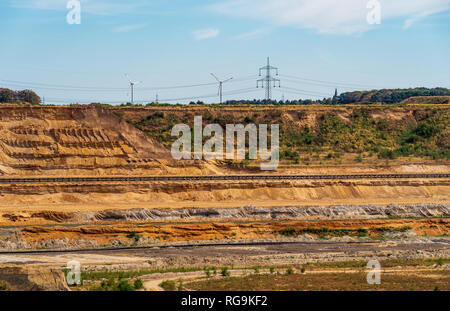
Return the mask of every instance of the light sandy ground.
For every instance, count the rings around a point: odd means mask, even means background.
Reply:
[[[25,212],[32,212],[54,210],[64,212],[93,212],[102,211],[106,209],[126,209],[141,208],[164,209],[201,208],[229,208],[247,206],[271,207],[274,206],[286,206],[333,205],[359,205],[372,204],[377,205],[400,204],[446,203],[450,203],[450,199],[440,199],[427,198],[407,199],[403,198],[401,199],[392,199],[386,200],[380,199],[376,200],[360,199],[326,200],[322,200],[318,199],[313,202],[309,201],[277,200],[272,201],[262,200],[254,200],[223,202],[200,201],[190,202],[174,202],[170,203],[164,202],[125,203],[95,204],[76,203],[66,204],[59,203],[53,204],[35,204],[31,205],[19,204],[0,204],[0,210],[1,213],[22,211]]]
[[[76,260],[83,266],[91,265],[118,264],[131,264],[129,263],[137,264],[145,262],[146,258],[142,257],[121,255],[93,254],[84,254],[76,253],[74,254],[44,255],[0,255],[0,264],[15,264],[23,265],[21,264],[33,265],[57,267],[64,267],[69,261]]]

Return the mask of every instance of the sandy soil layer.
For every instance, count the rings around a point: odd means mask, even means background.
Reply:
[[[375,259],[382,260],[399,258],[410,259],[437,258],[450,258],[450,250],[448,241],[434,242],[428,239],[413,239],[405,241],[354,244],[342,243],[338,244],[319,242],[304,244],[289,244],[258,246],[219,246],[153,249],[120,250],[110,251],[89,251],[72,254],[44,254],[0,255],[0,264],[17,265],[27,264],[31,265],[57,267],[64,267],[68,261],[75,260],[80,261],[83,271],[111,271],[149,269],[156,268],[195,267],[224,266],[224,265],[237,267],[269,265],[288,265],[319,262],[336,262],[352,260],[366,260]]]
[[[278,221],[212,222],[184,223],[118,223],[83,225],[30,226],[4,230],[0,231],[0,248],[8,250],[23,249],[43,249],[94,248],[106,246],[158,245],[163,242],[190,241],[230,240],[269,239],[273,240],[298,239],[302,241],[311,241],[315,239],[344,240],[357,241],[361,238],[398,238],[416,236],[441,236],[450,234],[450,219],[432,218],[434,219],[401,219],[339,220],[327,221],[323,220],[311,221],[294,221],[290,220]]]
[[[190,182],[120,183],[65,184],[36,184],[0,185],[0,212],[5,213],[40,211],[52,210],[68,212],[85,211],[96,211],[104,209],[159,208],[214,207],[218,208],[250,205],[263,206],[292,206],[318,204],[323,205],[348,204],[384,204],[397,203],[401,204],[414,203],[446,203],[450,198],[450,180],[424,180],[419,181],[405,180],[357,180],[335,181],[273,181],[237,182],[233,181],[216,183],[212,182]]]

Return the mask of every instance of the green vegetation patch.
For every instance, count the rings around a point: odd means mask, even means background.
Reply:
[[[368,234],[368,230],[364,228],[354,229],[332,229],[325,227],[319,228],[307,227],[309,228],[296,229],[293,227],[288,227],[277,232],[280,234],[286,236],[297,236],[303,234],[314,234],[323,237],[327,236],[340,237],[348,235],[361,236],[365,236]]]
[[[172,127],[183,122],[193,128],[194,115],[202,115],[203,125],[212,124],[220,124],[224,129],[227,124],[280,124],[280,157],[282,163],[308,165],[314,163],[323,163],[349,161],[356,163],[364,163],[370,159],[374,161],[389,161],[401,158],[424,158],[437,161],[450,159],[450,110],[445,108],[422,107],[418,108],[399,108],[403,118],[387,120],[388,115],[398,113],[395,109],[388,106],[377,106],[377,108],[368,108],[349,107],[345,111],[332,108],[327,111],[319,113],[315,110],[284,111],[279,109],[269,109],[255,113],[250,111],[237,117],[236,112],[215,108],[207,109],[198,112],[186,110],[149,111],[138,119],[128,120],[128,122],[152,138],[168,147],[178,138],[171,136]],[[252,162],[246,161],[241,165],[248,165]],[[203,143],[210,138],[203,137]],[[350,157],[344,156],[351,153]],[[235,164],[231,160],[229,164]],[[385,114],[386,118],[380,117]],[[409,109],[405,114],[405,109]]]

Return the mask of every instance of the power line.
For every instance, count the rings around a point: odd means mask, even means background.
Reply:
[[[319,96],[330,96],[330,94],[328,94],[320,92],[309,91],[295,88],[289,87],[284,87],[283,85],[282,89],[289,90],[302,94],[306,95]]]
[[[81,100],[77,99],[57,98],[46,98],[46,102],[55,103],[87,103],[98,102],[108,104],[121,104],[126,102],[126,100],[121,101],[101,100]],[[171,98],[163,99],[159,99],[159,102],[165,102],[163,101],[169,102],[185,100],[191,100],[207,98],[212,98],[217,96],[217,94],[207,94],[203,95],[189,97]],[[239,89],[230,91],[223,94],[226,96],[231,95],[235,95],[257,91],[253,87],[251,88]],[[137,100],[134,102],[148,103],[153,102],[153,100]]]
[[[128,90],[128,88],[113,88],[91,87],[86,87],[74,86],[62,85],[48,84],[29,82],[25,82],[6,80],[0,80],[7,83],[8,85],[12,85],[20,87],[29,87],[39,89],[45,89],[67,91],[73,91],[96,92],[106,92],[104,91],[110,92],[114,91],[121,92]],[[175,89],[188,88],[206,86],[212,86],[216,83],[203,83],[201,84],[180,85],[176,86],[168,86],[145,88],[141,88],[141,90],[154,90]]]
[[[191,100],[208,98],[212,98],[217,96],[217,94],[208,94],[204,95],[191,97],[175,98],[161,99],[158,101],[163,102],[169,102],[185,100]],[[224,96],[235,95],[247,93],[257,91],[253,88],[246,88],[248,89],[243,89],[235,90],[223,93]],[[147,101],[142,101],[142,100],[139,102],[149,102]]]
[[[286,81],[291,83],[300,84],[312,85],[316,86],[325,87],[330,87],[334,88],[338,87],[341,89],[353,90],[358,87],[355,87],[345,86],[334,84],[327,84],[312,82],[295,80],[293,79],[287,78],[283,76],[283,81]]]
[[[63,90],[70,89],[86,89],[105,90],[116,90],[120,88],[105,88],[101,87],[83,86],[73,86],[67,85],[49,84],[34,82],[28,82],[20,81],[8,80],[0,79],[0,81],[1,81],[13,84],[26,85],[35,85],[49,87],[55,88],[59,88],[60,87],[65,89]],[[127,88],[122,88],[122,90],[127,90]]]
[[[80,93],[89,93],[102,92],[106,93],[115,92],[125,92],[128,88],[103,87],[87,86],[78,86],[59,84],[54,84],[35,82],[28,82],[13,80],[6,80],[0,79],[0,82],[17,87],[22,87],[32,89],[60,91],[70,91]],[[298,85],[303,84],[315,85],[323,87],[337,87],[345,89],[352,89],[360,87],[365,87],[368,85],[352,83],[336,82],[312,79],[289,75],[280,75],[289,83]],[[266,101],[270,102],[272,95],[272,87],[281,87],[280,79],[274,78],[271,71],[276,71],[276,75],[279,75],[277,68],[270,65],[270,59],[267,57],[267,65],[259,69],[259,76],[261,76],[263,69],[266,73],[265,77],[257,80],[257,89],[260,85],[266,90]],[[219,89],[220,103],[223,103],[223,96],[228,96],[249,93],[257,91],[253,88],[240,89],[227,92],[223,92],[222,85],[226,82],[232,83],[248,81],[255,79],[256,75],[252,75],[223,81],[215,77],[219,83]],[[205,87],[213,86],[218,83],[205,83],[172,85],[149,87],[143,87],[138,90],[142,91],[153,91],[172,90],[188,88]],[[287,86],[283,86],[283,90],[290,94],[297,94],[318,97],[330,97],[331,94]],[[45,102],[68,102],[72,103],[77,102],[88,103],[93,102],[116,103],[123,103],[126,101],[106,101],[93,100],[89,101],[85,100],[75,100],[45,97]],[[204,98],[211,98],[218,95],[213,94],[204,94],[206,95],[163,99],[158,99],[155,101],[171,101],[192,100]],[[130,81],[131,89],[131,102],[134,102],[134,92],[133,87],[135,82]],[[155,100],[146,101],[140,100],[137,102],[152,102]]]
[[[326,84],[328,86],[338,86],[343,87],[341,86],[358,87],[373,87],[373,86],[362,84],[351,83],[339,82],[326,81],[322,80],[318,80],[300,77],[296,76],[288,75],[280,75],[283,77],[291,78],[293,79],[305,81],[310,81],[322,84]]]
[[[50,84],[35,82],[28,82],[12,80],[8,80],[0,79],[0,81],[5,82],[10,85],[13,85],[19,87],[27,87],[39,89],[59,90],[64,91],[78,91],[93,92],[114,91],[118,92],[127,91],[129,88],[115,87],[114,88],[108,87],[84,86],[76,86],[56,84]],[[144,87],[139,89],[144,91],[147,90],[152,91],[159,90],[174,89],[191,88],[195,87],[212,86],[217,84],[210,81],[210,83],[203,83],[178,85],[166,86]],[[255,75],[235,79],[229,82],[234,82],[245,81],[254,79]]]

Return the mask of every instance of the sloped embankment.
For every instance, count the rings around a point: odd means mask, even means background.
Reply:
[[[247,206],[235,208],[193,208],[171,209],[150,209],[146,208],[124,209],[111,209],[95,212],[75,212],[43,211],[31,213],[9,214],[3,214],[3,217],[9,219],[12,223],[35,219],[41,219],[53,223],[79,223],[102,222],[159,221],[172,221],[217,220],[274,219],[368,219],[375,218],[442,217],[450,217],[450,204],[433,204],[408,204],[370,205],[342,205],[322,206],[318,205],[306,206],[281,206],[269,207]]]
[[[32,226],[19,229],[18,233],[23,245],[24,241],[28,247],[39,248],[64,248],[72,246],[91,247],[106,245],[122,246],[139,244],[143,245],[163,242],[180,241],[196,241],[246,239],[275,239],[287,237],[297,237],[309,240],[321,236],[330,238],[335,237],[346,238],[352,240],[359,237],[377,237],[381,235],[402,237],[420,235],[434,236],[439,235],[448,235],[450,231],[450,219],[405,219],[329,220],[307,221],[300,220],[278,221],[217,222],[181,223],[168,223],[120,224],[98,225],[100,224],[69,226]],[[0,247],[14,246],[9,242],[5,243],[0,243]]]
[[[283,219],[287,218],[308,219],[322,219],[345,218],[351,219],[366,218],[396,217],[400,218],[411,217],[450,217],[450,204],[431,204],[403,205],[391,204],[386,206],[368,205],[345,205],[323,206],[294,206],[266,207],[248,206],[237,208],[210,208],[200,209],[196,208],[188,209],[164,210],[139,209],[123,210],[107,210],[96,213],[90,214],[90,218],[82,213],[74,213],[72,219],[76,221],[80,216],[85,221],[137,221],[156,220],[199,219],[253,219],[257,218],[264,219]]]
[[[18,291],[68,291],[69,289],[63,272],[59,269],[31,266],[26,267],[24,266],[0,266],[0,280],[9,290]]]
[[[213,181],[197,182],[160,182],[88,183],[78,184],[74,183],[30,184],[0,184],[0,211],[12,211],[30,204],[43,204],[56,207],[60,204],[73,204],[76,211],[89,209],[89,205],[97,204],[104,205],[103,209],[107,209],[114,204],[115,208],[127,209],[138,204],[142,207],[152,208],[173,207],[176,202],[178,207],[194,206],[205,207],[220,207],[221,203],[236,206],[260,204],[275,206],[287,203],[276,203],[289,201],[288,205],[341,204],[356,204],[423,203],[445,202],[449,198],[450,190],[450,180],[395,180],[301,181],[229,181],[217,183]],[[36,212],[40,209],[32,207]]]
[[[155,141],[115,114],[110,110],[98,105],[61,107],[8,105],[1,105],[0,110],[0,175],[53,175],[68,176],[81,175],[156,174],[167,173],[170,166],[180,166],[171,160],[170,151],[166,147]]]

